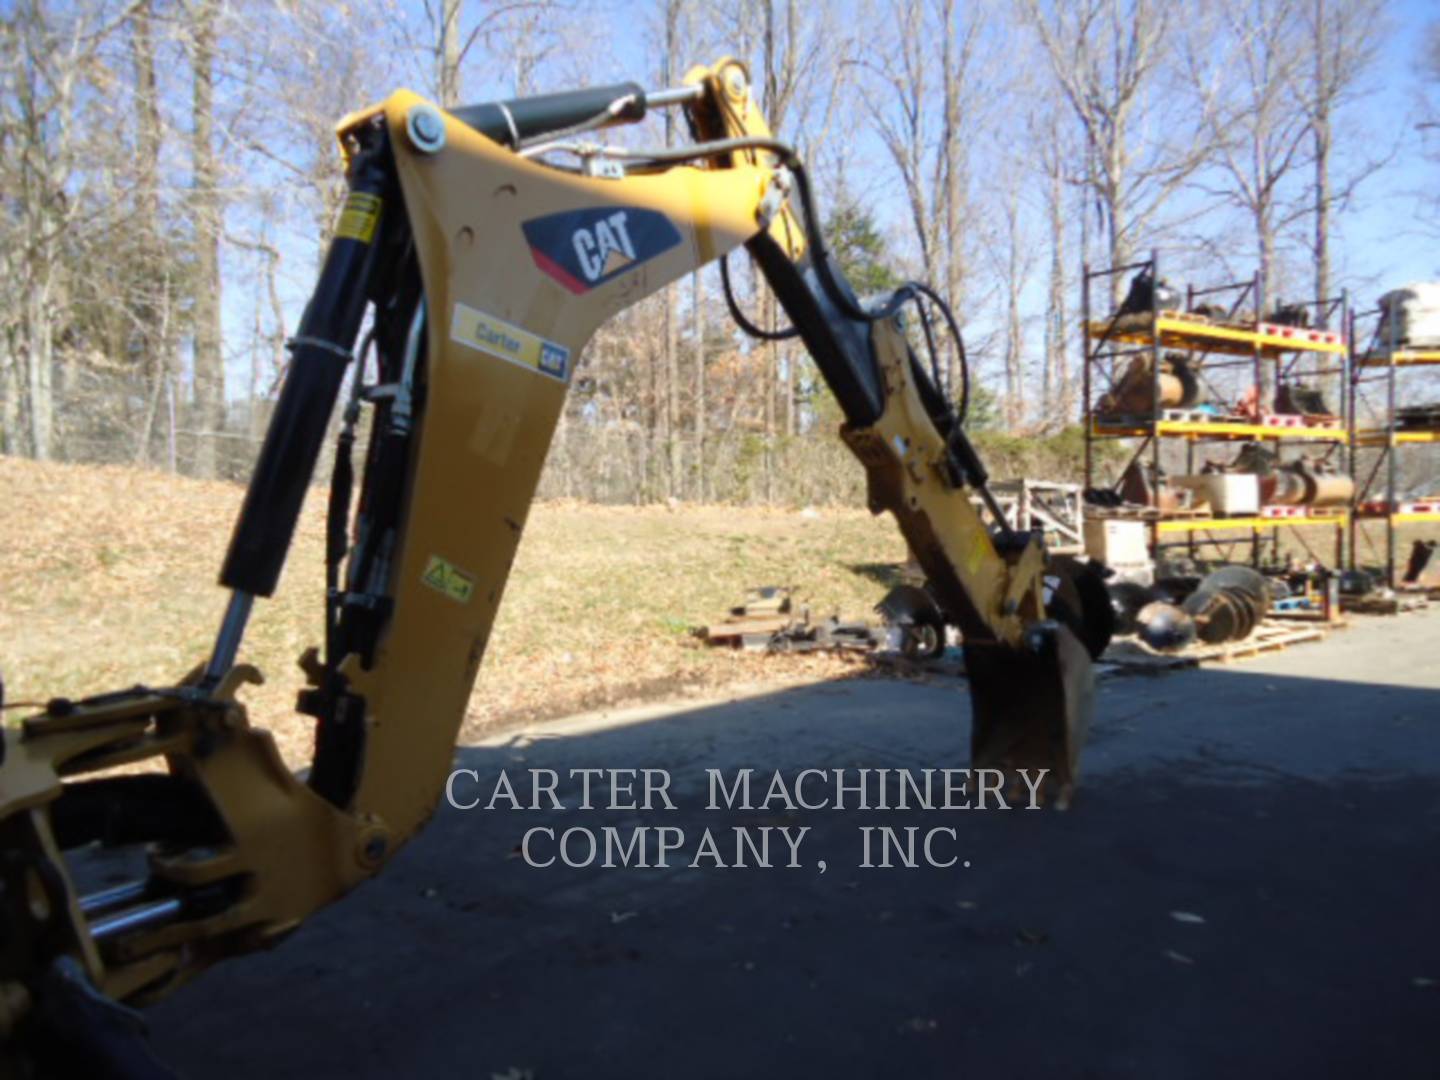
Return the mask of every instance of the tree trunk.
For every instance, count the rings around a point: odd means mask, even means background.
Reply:
[[[693,294],[692,299],[692,315],[695,350],[694,455],[696,473],[695,492],[700,502],[708,502],[708,477],[706,461],[706,362],[703,326],[702,289],[701,276],[698,270],[692,275]]]
[[[218,166],[213,141],[217,9],[212,0],[203,0],[193,9],[192,44],[193,84],[192,115],[192,143],[195,273],[193,311],[194,394],[196,439],[194,461],[195,473],[208,478],[217,475],[217,446],[225,425],[225,386],[221,328],[222,307],[219,244],[221,210],[218,187]]]
[[[786,350],[782,360],[782,381],[781,391],[784,409],[785,436],[792,439],[796,433],[795,386],[795,368],[798,362],[798,357],[794,350]]]
[[[153,0],[144,0],[137,4],[131,15],[133,61],[137,115],[138,186],[137,197],[143,227],[152,233],[158,225],[159,158],[161,142],[161,121],[159,116],[153,25]]]
[[[1114,267],[1127,265],[1131,262],[1132,244],[1128,232],[1128,222],[1121,192],[1122,179],[1124,175],[1124,157],[1122,145],[1117,134],[1109,149],[1108,164],[1104,190],[1104,202],[1109,233],[1110,265]],[[1112,298],[1117,307],[1128,288],[1128,280],[1124,274],[1111,275]]]
[[[780,130],[788,91],[778,52],[779,40],[774,0],[762,0],[762,39],[764,82],[762,105],[772,130]],[[775,393],[778,347],[776,342],[763,342],[760,347],[761,365],[759,389],[762,399],[763,430],[762,479],[762,497],[766,505],[774,501],[775,444],[776,424]],[[769,290],[762,286],[758,290],[762,296],[763,326],[773,331],[777,324],[776,305]]]
[[[159,161],[162,135],[158,99],[153,21],[153,0],[142,0],[131,13],[131,50],[135,77],[138,228],[140,232],[139,276],[144,293],[137,298],[138,334],[143,367],[148,373],[147,403],[132,458],[137,465],[147,463],[160,397],[169,373],[168,317],[170,304],[169,275],[165,266],[159,211]]]
[[[962,286],[964,274],[961,228],[961,205],[965,196],[962,158],[963,144],[960,136],[961,116],[961,78],[956,69],[954,23],[955,0],[942,0],[939,11],[943,20],[941,62],[943,101],[942,153],[944,164],[943,200],[944,204],[944,265],[946,299],[960,324],[964,324]],[[955,348],[946,349],[945,374],[947,395],[953,397],[959,382],[959,355]]]
[[[1064,186],[1058,153],[1051,163],[1047,197],[1051,253],[1047,300],[1045,354],[1043,373],[1042,404],[1046,425],[1056,420],[1061,427],[1070,421],[1069,383],[1066,360],[1066,303]]]
[[[437,89],[441,105],[447,107],[457,104],[459,99],[459,80],[460,44],[459,36],[461,0],[441,0],[440,17],[440,39],[438,51]]]
[[[49,289],[33,282],[26,297],[25,318],[26,322],[29,430],[32,455],[36,460],[48,460],[52,457],[53,411],[52,377],[53,363],[52,319],[47,300]]]
[[[13,339],[7,333],[3,343],[5,354],[0,359],[0,451],[10,455],[22,454],[24,444],[21,434],[21,422],[20,403],[23,395],[18,360],[12,347]]]
[[[1254,220],[1257,236],[1258,271],[1256,280],[1255,299],[1257,318],[1264,319],[1271,302],[1271,283],[1273,272],[1275,253],[1275,239],[1271,213],[1268,204],[1262,204],[1255,209]]]
[[[1008,430],[1013,433],[1022,423],[1024,416],[1022,360],[1023,362],[1023,327],[1020,309],[1021,294],[1023,286],[1021,267],[1021,238],[1019,234],[1018,208],[1018,184],[1012,190],[1012,200],[1007,209],[1009,236],[1007,263],[1007,306],[1005,362],[1005,413]]]
[[[1323,121],[1317,120],[1314,136],[1315,150],[1315,193],[1314,282],[1315,298],[1320,301],[1331,296],[1331,273],[1328,237],[1330,225],[1330,183],[1329,172],[1330,136],[1328,116]],[[1328,328],[1327,314],[1323,306],[1320,310],[1320,328]]]
[[[760,393],[762,398],[764,447],[763,460],[763,500],[767,505],[774,501],[775,441],[774,375],[778,361],[778,343],[768,340],[760,346],[762,365],[760,375]],[[773,332],[777,327],[777,306],[770,291],[765,289],[762,293],[766,314],[765,327]]]
[[[1312,120],[1314,151],[1314,205],[1315,209],[1314,260],[1314,299],[1325,300],[1330,296],[1330,264],[1328,238],[1329,229],[1330,195],[1329,161],[1331,137],[1330,122],[1330,106],[1327,90],[1328,82],[1325,63],[1327,47],[1325,0],[1314,0],[1314,25],[1315,39],[1312,43],[1315,67],[1315,111]],[[1319,310],[1319,327],[1328,328],[1327,310],[1322,306]]]
[[[151,382],[146,410],[136,445],[134,464],[141,465],[149,461],[149,446],[153,436],[161,396],[171,379],[170,353],[168,347],[170,336],[170,299],[169,276],[167,272],[162,278],[160,321],[153,338],[161,344],[151,356]]]
[[[679,358],[677,297],[678,289],[668,285],[664,291],[665,319],[664,357],[665,371],[666,493],[671,498],[683,498],[683,466],[679,416]],[[665,10],[665,40],[662,79],[662,86],[670,86],[676,81],[675,66],[683,0],[667,0]],[[675,134],[675,109],[664,111],[665,145],[673,145]]]
[[[664,309],[664,388],[663,405],[664,409],[665,491],[667,497],[679,498],[682,494],[681,483],[681,452],[678,419],[678,320],[675,305],[675,288],[668,285],[663,293]]]
[[[1264,319],[1270,302],[1270,283],[1273,270],[1275,251],[1274,229],[1268,205],[1263,204],[1256,208],[1254,219],[1258,238],[1259,265],[1256,279],[1255,298],[1257,318]],[[1258,408],[1263,412],[1273,411],[1276,386],[1277,362],[1263,357],[1259,363],[1260,372],[1258,382],[1259,399]]]

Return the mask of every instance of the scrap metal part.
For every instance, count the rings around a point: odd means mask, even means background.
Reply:
[[[1426,541],[1416,540],[1413,545],[1402,581],[1405,585],[1429,589],[1440,588],[1440,561],[1434,558],[1438,546],[1435,540]]]
[[[1136,615],[1137,631],[1142,641],[1157,651],[1172,652],[1184,648],[1198,639],[1206,644],[1240,641],[1249,637],[1264,618],[1272,597],[1271,587],[1264,575],[1250,567],[1231,565],[1219,568],[1200,580],[1193,590],[1182,598],[1174,594],[1146,605]]]
[[[909,659],[919,661],[934,660],[944,652],[946,641],[946,619],[934,597],[924,588],[907,584],[894,586],[874,608],[886,623],[899,629],[901,652]]]

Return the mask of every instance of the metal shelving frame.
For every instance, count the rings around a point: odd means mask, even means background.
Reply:
[[[1151,307],[1148,328],[1132,316],[1122,325],[1118,313],[1096,320],[1092,289],[1103,281],[1105,305],[1110,306],[1115,278],[1148,270],[1152,282],[1161,281],[1159,253],[1153,251],[1148,259],[1108,268],[1082,267],[1082,339],[1086,488],[1095,485],[1095,443],[1109,440],[1140,439],[1122,474],[1148,452],[1158,476],[1162,439],[1184,439],[1187,471],[1194,472],[1196,444],[1242,440],[1271,442],[1276,446],[1325,446],[1321,459],[1329,463],[1350,442],[1351,424],[1345,387],[1350,385],[1349,293],[1298,304],[1317,313],[1320,326],[1340,326],[1339,332],[1279,326],[1257,318],[1240,321],[1239,313],[1258,296],[1258,274],[1252,279],[1200,289],[1187,287],[1184,313]],[[1249,366],[1254,384],[1261,385],[1264,365],[1274,363],[1277,382],[1301,374],[1300,364],[1321,365],[1302,373],[1318,376],[1340,375],[1340,423],[1333,427],[1278,427],[1260,423],[1167,418],[1160,402],[1161,360],[1165,351],[1182,351],[1205,365],[1191,364],[1201,382],[1208,384],[1207,372]],[[1317,562],[1324,563],[1297,530],[1324,525],[1335,530],[1334,568],[1342,565],[1350,511],[1312,511],[1305,517],[1201,518],[1164,514],[1155,507],[1149,517],[1152,557],[1172,547],[1185,547],[1193,558],[1201,547],[1215,547],[1228,562],[1239,545],[1249,544],[1252,563],[1260,565],[1265,539],[1272,541],[1272,553],[1278,558],[1280,529],[1289,529]],[[1096,388],[1116,388],[1123,364],[1146,352],[1150,354],[1151,414],[1101,418],[1096,409]],[[1218,322],[1188,314],[1201,300],[1226,312]],[[1243,532],[1248,536],[1223,538],[1226,533]],[[1173,535],[1184,537],[1176,542],[1161,539]]]
[[[1403,512],[1397,507],[1398,465],[1400,446],[1440,443],[1440,428],[1400,430],[1397,421],[1398,383],[1402,371],[1429,366],[1440,366],[1440,349],[1412,349],[1399,345],[1395,318],[1384,320],[1388,328],[1387,340],[1380,341],[1380,308],[1350,314],[1349,335],[1351,342],[1358,342],[1357,326],[1369,318],[1378,320],[1365,349],[1354,357],[1348,382],[1349,402],[1347,408],[1350,427],[1350,468],[1357,481],[1355,501],[1350,528],[1350,569],[1356,569],[1360,536],[1359,523],[1379,520],[1384,523],[1386,584],[1396,586],[1396,525],[1413,523],[1440,522],[1440,511]],[[1383,384],[1382,426],[1359,428],[1359,406],[1375,402],[1366,392],[1366,385]],[[1364,448],[1375,448],[1380,451],[1361,485],[1358,467],[1358,451]],[[1384,500],[1380,510],[1371,509],[1376,501],[1369,498],[1384,467]],[[1419,500],[1430,504],[1438,499]]]

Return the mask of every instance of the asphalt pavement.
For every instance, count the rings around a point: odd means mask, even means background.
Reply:
[[[730,1078],[735,1077],[1440,1077],[1440,612],[1360,622],[1317,643],[1238,664],[1103,681],[1081,789],[1068,812],[924,808],[898,809],[895,782],[967,764],[969,709],[964,680],[849,679],[741,698],[572,718],[505,735],[457,752],[457,802],[481,801],[466,812],[447,807],[380,877],[308,923],[276,950],[221,966],[148,1012],[157,1051],[188,1077]],[[562,808],[516,809],[496,790],[502,769],[521,803],[531,802],[531,770],[554,770]],[[752,768],[750,809],[709,807],[712,769],[730,786]],[[583,809],[573,769],[652,770],[651,809],[642,807],[643,778],[592,773],[591,810]],[[814,810],[761,800],[777,772],[793,802],[796,777],[811,769],[801,791]],[[851,785],[868,768],[868,810],[834,786],[835,769]],[[887,770],[887,809],[875,809],[877,770]]]

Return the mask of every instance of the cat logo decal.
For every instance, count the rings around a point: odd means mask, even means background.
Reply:
[[[682,238],[675,225],[659,212],[637,208],[603,207],[573,210],[524,221],[522,228],[537,267],[571,292],[580,295],[611,280],[679,244]]]

